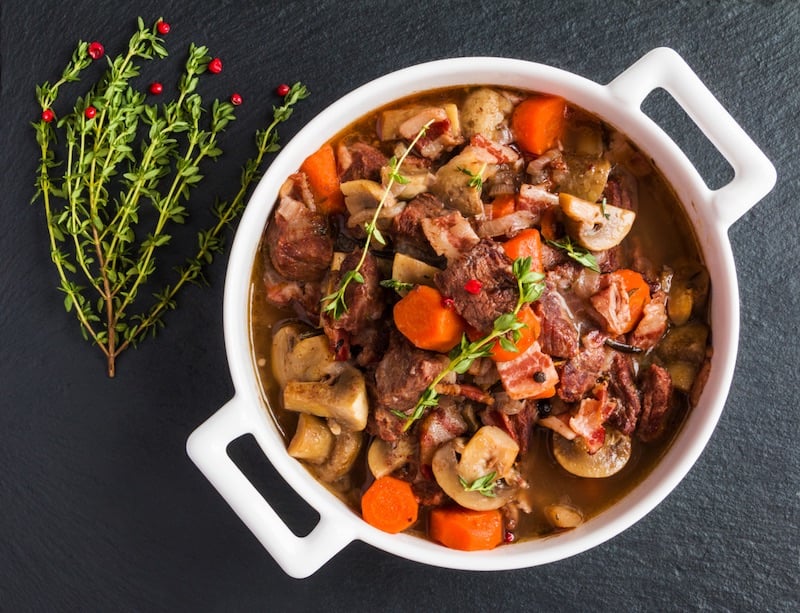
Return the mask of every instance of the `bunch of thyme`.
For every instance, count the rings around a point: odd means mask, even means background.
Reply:
[[[451,373],[465,374],[476,359],[490,356],[495,342],[499,342],[506,351],[517,351],[516,343],[520,337],[520,330],[526,325],[517,318],[519,311],[526,305],[538,299],[544,290],[544,274],[531,270],[531,257],[524,257],[515,259],[512,268],[518,284],[518,299],[513,310],[496,318],[491,331],[481,338],[471,342],[463,335],[459,346],[451,350],[449,363],[431,382],[425,389],[410,413],[394,411],[396,416],[405,420],[403,431],[407,431],[416,421],[423,417],[427,409],[437,406],[439,401],[436,386]]]
[[[205,46],[190,45],[176,99],[160,105],[146,103],[146,96],[130,83],[139,74],[141,62],[168,55],[159,34],[165,32],[161,19],[148,28],[141,18],[125,52],[110,60],[104,76],[74,103],[72,110],[54,123],[53,107],[63,85],[79,80],[82,72],[105,51],[98,43],[79,42],[59,80],[37,86],[35,95],[42,110],[41,120],[33,124],[40,153],[34,200],[43,201],[52,258],[57,271],[66,310],[76,313],[83,335],[97,345],[106,357],[109,376],[114,377],[118,354],[163,326],[163,313],[176,307],[175,295],[186,283],[202,281],[202,267],[224,248],[222,232],[242,211],[249,186],[257,178],[264,156],[279,149],[276,126],[290,117],[294,105],[309,94],[300,82],[289,88],[266,130],[256,132],[257,155],[245,164],[237,194],[230,201],[218,201],[214,206],[215,225],[199,233],[197,251],[187,258],[174,283],[154,293],[152,301],[139,297],[156,269],[158,251],[170,243],[172,225],[184,223],[188,215],[186,204],[193,189],[202,181],[201,162],[218,158],[223,152],[219,145],[220,135],[235,117],[233,102],[214,100],[208,112],[197,90],[200,75],[207,71],[212,60]],[[154,208],[152,226],[143,228],[142,206]],[[56,159],[57,137],[64,137],[64,159]]]

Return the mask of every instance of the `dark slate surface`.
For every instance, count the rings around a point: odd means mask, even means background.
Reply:
[[[550,2],[271,2],[37,2],[6,0],[1,3],[0,230],[0,352],[0,609],[11,611],[242,610],[797,610],[800,572],[798,414],[799,229],[797,132],[800,11],[796,2],[576,2],[555,6]],[[727,407],[710,444],[690,474],[654,513],[609,543],[571,559],[540,568],[484,574],[429,568],[353,543],[314,576],[301,582],[286,577],[190,462],[183,449],[188,434],[233,394],[223,349],[221,310],[224,257],[210,269],[211,287],[187,290],[161,336],[122,356],[116,380],[106,379],[100,353],[82,340],[74,320],[63,311],[48,253],[41,205],[29,205],[37,160],[30,122],[37,117],[33,84],[57,77],[78,38],[103,40],[109,50],[119,49],[140,14],[150,20],[163,13],[174,27],[167,41],[176,63],[190,41],[206,44],[225,60],[226,69],[213,84],[221,95],[237,89],[247,101],[227,138],[230,153],[214,167],[207,193],[229,193],[253,133],[274,100],[272,89],[277,82],[303,79],[314,92],[282,134],[284,139],[341,94],[384,72],[425,60],[462,55],[504,55],[549,63],[605,84],[653,46],[675,47],[774,162],[779,174],[777,188],[730,230],[741,288],[742,334],[736,373]],[[649,103],[713,184],[724,185],[731,171],[674,109]],[[244,440],[234,454],[278,507],[307,525],[314,517],[282,484],[256,450]]]

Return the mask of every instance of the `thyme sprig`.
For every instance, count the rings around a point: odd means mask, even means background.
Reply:
[[[589,251],[578,245],[574,244],[569,236],[565,236],[562,240],[546,240],[548,244],[564,251],[567,256],[581,264],[585,267],[595,272],[601,272],[597,261],[594,255]]]
[[[407,431],[416,421],[423,417],[427,409],[438,406],[438,393],[435,388],[443,379],[452,373],[465,374],[476,359],[491,356],[493,344],[498,340],[503,348],[510,351],[518,351],[514,343],[520,339],[520,331],[525,325],[517,317],[523,306],[538,299],[544,290],[544,274],[531,270],[531,257],[518,258],[513,262],[512,271],[516,278],[518,287],[518,299],[513,310],[496,318],[491,331],[481,338],[471,342],[464,334],[459,345],[451,351],[449,363],[431,382],[425,389],[410,413],[399,411],[392,411],[397,416],[405,421],[402,431]]]
[[[478,491],[481,495],[492,498],[496,498],[496,494],[494,490],[497,480],[497,473],[493,471],[476,479],[471,483],[459,475],[459,482],[465,492]]]
[[[345,298],[347,288],[351,282],[364,283],[364,279],[360,271],[365,261],[372,239],[382,245],[386,245],[385,240],[377,226],[377,222],[394,184],[406,184],[410,181],[401,174],[401,168],[404,161],[420,139],[424,136],[434,119],[423,125],[400,157],[393,156],[389,161],[388,180],[384,188],[382,196],[370,221],[365,224],[366,238],[362,250],[361,257],[354,268],[344,273],[336,290],[322,298],[322,312],[331,314],[334,319],[339,319],[348,309]]]
[[[308,95],[305,87],[297,83],[284,98],[284,105],[273,109],[273,122],[256,136],[257,154],[245,164],[237,194],[228,202],[216,202],[213,211],[216,221],[212,227],[199,233],[197,251],[178,272],[178,281],[154,294],[154,301],[139,296],[156,270],[158,251],[172,241],[170,226],[184,223],[188,215],[186,201],[203,178],[201,163],[220,157],[219,138],[235,116],[233,103],[215,99],[207,111],[197,90],[200,75],[206,71],[210,58],[207,47],[192,44],[179,82],[177,99],[158,105],[145,103],[145,95],[133,87],[130,81],[139,75],[142,62],[168,56],[155,24],[147,27],[141,17],[125,51],[108,61],[108,67],[102,77],[74,102],[72,110],[54,123],[44,118],[33,124],[40,153],[34,199],[43,201],[52,258],[57,271],[66,310],[76,313],[83,335],[99,347],[107,359],[108,376],[114,376],[116,359],[122,351],[163,326],[163,312],[175,308],[175,295],[184,284],[202,279],[202,268],[223,248],[222,232],[243,209],[245,195],[266,154],[278,148],[276,126],[290,117],[293,104]],[[80,41],[58,81],[36,86],[37,102],[51,116],[62,86],[80,80],[81,74],[91,63],[88,43]],[[156,211],[149,230],[140,221],[141,207],[149,205]],[[65,142],[57,152],[59,137]],[[64,170],[56,177],[55,170],[60,166]]]
[[[480,170],[474,173],[469,169],[460,166],[456,169],[469,177],[468,186],[474,189],[478,190],[483,187],[483,173],[487,166],[485,162]]]

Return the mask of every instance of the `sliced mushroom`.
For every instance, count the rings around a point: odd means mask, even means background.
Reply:
[[[407,464],[414,456],[417,448],[414,440],[409,437],[403,437],[394,442],[389,442],[379,438],[375,438],[370,445],[367,457],[368,466],[371,472],[376,479],[389,474]]]
[[[380,219],[389,219],[400,213],[405,203],[399,203],[391,192],[386,193],[385,188],[377,182],[365,179],[359,179],[342,183],[341,187],[345,200],[345,205],[349,213],[348,226],[353,227],[361,227],[372,218],[380,202],[384,201],[380,214]]]
[[[592,203],[597,201],[602,195],[606,185],[611,168],[610,163],[604,158],[596,158],[587,156],[565,155],[563,157],[565,164],[554,167],[552,177],[561,192],[565,192]]]
[[[465,137],[469,138],[477,134],[481,134],[494,142],[507,143],[509,138],[508,129],[508,118],[513,110],[514,106],[510,99],[497,91],[486,87],[482,87],[468,94],[461,106],[461,123]]]
[[[347,475],[358,457],[363,441],[363,433],[348,430],[344,430],[335,437],[333,447],[329,456],[324,462],[313,469],[319,479],[328,483],[332,483]]]
[[[656,350],[659,356],[667,362],[678,361],[686,361],[698,364],[702,363],[706,357],[706,348],[710,329],[704,323],[697,321],[691,321],[681,326],[675,326],[670,329],[661,341]]]
[[[510,474],[519,451],[519,445],[503,430],[495,426],[482,426],[471,438],[464,448],[457,469],[459,475],[468,483],[472,483],[488,474],[494,472],[498,479],[506,478]]]
[[[468,145],[458,154],[452,158],[436,172],[436,180],[431,186],[431,191],[440,198],[449,207],[454,208],[467,217],[482,214],[484,210],[481,196],[482,190],[481,183],[495,174],[497,169],[497,159],[484,148]],[[480,177],[480,183],[476,180]]]
[[[487,496],[477,491],[466,491],[461,483],[457,469],[458,461],[456,455],[456,445],[464,443],[463,439],[456,439],[446,443],[439,448],[434,455],[432,463],[432,470],[437,483],[447,495],[451,497],[456,503],[465,508],[480,511],[496,509],[502,507],[514,498],[517,488],[499,484],[493,490],[494,496]]]
[[[283,325],[273,336],[271,356],[271,362],[273,374],[281,389],[285,388],[289,381],[318,381],[325,377],[333,374],[341,368],[341,364],[336,362],[330,348],[329,341],[325,335],[306,336],[307,328],[299,324],[291,324]]]
[[[706,304],[710,284],[708,272],[704,266],[698,262],[683,262],[675,268],[671,281],[667,309],[670,321],[677,326],[683,325],[689,320],[693,313],[698,313]]]
[[[603,251],[618,245],[625,237],[632,227],[636,214],[632,211],[606,204],[593,203],[562,191],[559,196],[559,203],[564,214],[566,229],[572,238],[583,247],[592,251]]]
[[[631,455],[631,442],[630,437],[616,430],[608,428],[606,432],[606,437],[603,446],[593,454],[589,453],[582,437],[577,437],[571,441],[564,438],[554,432],[552,440],[553,446],[553,453],[559,464],[569,472],[577,476],[591,478],[601,478],[608,477],[616,473],[626,465]]]
[[[335,420],[344,427],[356,431],[362,431],[366,426],[368,411],[368,400],[364,376],[357,368],[340,361],[342,371],[333,376],[321,381],[288,381],[283,392],[284,408],[291,411],[306,413]]]
[[[556,528],[575,528],[583,522],[583,516],[579,509],[569,504],[551,504],[544,507],[544,513],[549,522]]]
[[[287,449],[290,456],[314,464],[321,464],[329,457],[334,443],[334,436],[324,420],[309,414],[300,413],[295,433]]]

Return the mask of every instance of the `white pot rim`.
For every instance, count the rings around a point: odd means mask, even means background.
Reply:
[[[300,130],[274,160],[250,198],[233,243],[225,284],[224,326],[227,355],[236,397],[194,432],[187,443],[188,454],[287,573],[296,577],[308,576],[355,538],[386,551],[422,563],[458,569],[497,570],[528,567],[555,561],[595,547],[635,523],[665,498],[691,468],[707,443],[723,409],[734,370],[738,340],[738,288],[727,228],[772,189],[776,178],[773,166],[675,52],[661,47],[649,53],[606,86],[553,67],[517,59],[485,57],[445,59],[409,67],[371,81],[335,102]],[[251,351],[248,323],[251,272],[261,234],[281,184],[308,155],[356,119],[375,108],[419,91],[476,83],[554,93],[595,114],[624,133],[654,160],[682,201],[699,240],[712,280],[712,370],[698,406],[692,411],[674,443],[649,476],[622,500],[573,531],[483,552],[460,552],[407,534],[389,535],[369,526],[288,455],[283,442],[262,401]],[[320,514],[320,522],[308,537],[297,538],[231,462],[224,449],[237,435],[252,433],[271,462],[288,484]],[[657,87],[668,91],[734,168],[734,178],[720,189],[710,191],[697,171],[671,139],[640,109],[643,99]]]

